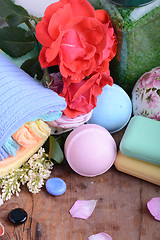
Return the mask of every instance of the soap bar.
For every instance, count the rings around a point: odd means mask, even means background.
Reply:
[[[144,161],[151,163],[151,164],[160,165],[160,122],[155,120],[151,119],[141,116],[134,116],[130,121],[120,143],[120,150],[124,155]]]
[[[140,160],[125,156],[119,150],[118,153],[114,165],[115,163],[115,167],[120,171],[129,174],[138,178],[142,179],[160,186],[160,166],[159,166],[145,162]]]

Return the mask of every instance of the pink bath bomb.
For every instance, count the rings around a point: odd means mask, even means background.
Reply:
[[[71,168],[77,173],[83,176],[92,177],[102,174],[108,170],[113,164],[115,160],[117,152],[117,149],[115,141],[109,132],[104,128],[98,125],[94,124],[85,124],[73,130],[69,135],[66,140],[64,149],[66,158]]]

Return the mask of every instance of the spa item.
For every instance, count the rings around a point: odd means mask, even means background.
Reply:
[[[74,118],[70,118],[62,114],[62,116],[56,120],[52,121],[47,121],[47,124],[50,126],[51,130],[51,134],[58,135],[63,133],[66,132],[70,131],[75,128],[82,125],[90,119],[92,115],[92,111],[87,114],[82,114],[79,116]]]
[[[91,123],[100,125],[107,129],[110,133],[113,133],[121,130],[128,122],[131,116],[132,110],[132,106],[131,101],[129,97],[125,91],[119,86],[116,84],[111,85],[113,86],[106,85],[103,89],[102,93],[97,98],[97,105],[93,110],[92,116],[88,122]]]
[[[120,171],[136,177],[152,183],[160,186],[160,166],[148,163],[149,162],[144,162],[144,161],[129,157],[124,155],[119,151],[116,158],[115,163],[114,163],[117,169]]]
[[[8,215],[8,217],[9,221],[15,225],[19,225],[23,223],[27,220],[27,213],[24,209],[20,208],[15,208],[17,209],[13,209]]]
[[[160,67],[157,67],[148,72],[147,72],[140,77],[140,78],[136,83],[133,89],[132,94],[133,114],[135,115],[139,115],[157,120],[160,120]]]
[[[45,186],[46,184],[46,188],[47,192],[51,194],[51,195],[58,196],[62,195],[66,190],[66,184],[62,179],[58,178],[51,178],[47,180]]]
[[[0,158],[3,160],[7,155],[2,147],[5,141],[16,131],[24,124],[30,121],[34,121],[41,117],[39,115],[52,114],[52,120],[59,118],[61,116],[62,112],[61,112],[66,106],[65,100],[57,94],[50,90],[44,87],[39,83],[24,72],[4,56],[0,53],[0,104],[1,102],[0,111]]]
[[[69,135],[66,140],[64,149],[66,158],[70,166],[74,171],[83,176],[91,177],[99,175],[105,172],[113,165],[116,155],[117,151],[116,144],[113,138],[109,132],[104,128],[98,125],[94,124],[85,124],[73,130]]]
[[[0,161],[0,176],[3,176],[7,174],[14,168],[18,168],[34,154],[44,143],[47,139],[50,134],[50,128],[40,119],[49,120],[54,120],[60,117],[62,113],[66,106],[65,99],[61,97],[57,94],[50,90],[44,87],[34,79],[32,78],[13,63],[8,59],[0,53],[0,121]],[[31,146],[27,148],[23,146],[16,145],[16,141],[11,137],[16,131],[26,123],[31,124],[31,129],[36,132],[37,136],[41,138],[36,143]],[[38,122],[33,122],[38,120],[39,118]]]
[[[35,137],[35,142],[33,143],[29,146],[20,145],[20,149],[19,149],[14,157],[12,157],[10,156],[2,161],[0,161],[0,177],[2,177],[6,175],[12,171],[13,169],[17,169],[18,168],[25,162],[35,153],[36,153],[41,146],[45,143],[50,134],[50,130],[51,131],[47,124],[41,120],[37,120],[37,121],[26,124],[28,127],[29,131],[33,133]],[[20,142],[19,143],[23,142],[18,140],[20,139],[17,136],[16,140]],[[26,134],[27,133],[24,133],[24,139]],[[14,135],[16,134],[15,132]]]
[[[120,151],[125,155],[129,157],[134,158],[160,166],[160,122],[155,120],[140,116],[134,116],[129,123],[120,143]]]

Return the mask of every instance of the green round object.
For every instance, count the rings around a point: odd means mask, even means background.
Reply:
[[[120,5],[126,7],[133,7],[145,5],[150,3],[156,0],[110,0],[110,2]]]

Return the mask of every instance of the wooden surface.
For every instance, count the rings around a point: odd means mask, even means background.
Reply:
[[[154,197],[160,197],[160,187],[117,171],[114,166],[109,171],[102,175],[92,178],[82,177],[72,171],[68,165],[66,163],[54,167],[51,177],[59,177],[65,180],[67,185],[67,190],[62,196],[56,197],[49,195],[46,191],[44,186],[41,192],[35,195],[29,193],[26,187],[23,187],[19,197],[14,196],[0,207],[0,222],[5,226],[5,234],[0,240],[83,240],[87,240],[90,235],[101,232],[105,232],[112,236],[113,240],[160,240],[160,223],[153,218],[146,207],[147,201]],[[86,220],[72,218],[69,213],[69,210],[76,200],[90,200],[93,199],[97,199],[98,201],[95,209],[92,215]],[[28,219],[25,224],[16,227],[9,222],[7,218],[8,212],[17,207],[24,208],[28,214]],[[124,131],[122,131],[113,135],[118,145]]]

